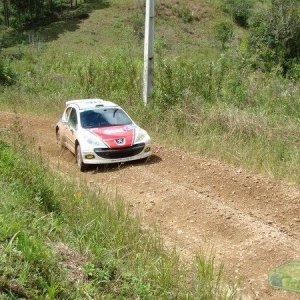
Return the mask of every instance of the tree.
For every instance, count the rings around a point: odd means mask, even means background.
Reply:
[[[25,26],[29,27],[33,25],[36,25],[46,20],[56,19],[58,12],[62,13],[66,9],[66,3],[70,3],[69,4],[70,9],[78,7],[78,0],[0,0],[3,4],[3,13],[4,25],[14,27],[21,30]],[[101,2],[103,0],[97,0]]]
[[[70,6],[71,8],[75,7],[75,9],[78,5],[77,0],[70,0]],[[74,4],[75,2],[75,6]]]
[[[11,6],[15,13],[16,21],[17,19],[17,26],[21,26],[28,21],[33,19],[37,19],[41,17],[43,14],[45,4],[43,0],[25,0],[27,1],[21,0],[10,0],[10,2]]]
[[[8,0],[3,0],[3,9],[4,21],[4,25],[8,27],[9,27],[10,23],[9,22],[9,9]]]
[[[265,9],[261,9],[254,14],[249,23],[250,29],[250,36],[249,38],[251,51],[256,53],[268,70],[274,66],[281,66],[285,74],[286,73],[292,62],[300,59],[300,5],[299,0],[271,0],[271,6]]]

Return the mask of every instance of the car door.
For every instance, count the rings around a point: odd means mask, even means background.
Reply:
[[[78,124],[78,118],[76,109],[73,107],[72,107],[67,123],[66,129],[65,132],[65,143],[69,150],[75,153],[75,143],[77,134]]]
[[[68,121],[72,108],[73,107],[67,107],[62,116],[59,123],[59,128],[61,141],[61,145],[66,146],[67,146],[66,135],[66,133],[68,129]]]

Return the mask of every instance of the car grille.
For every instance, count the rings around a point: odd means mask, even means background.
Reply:
[[[130,147],[117,149],[102,148],[98,148],[94,149],[94,151],[99,157],[107,159],[114,159],[125,158],[137,155],[142,152],[145,146],[144,142],[140,144],[137,144]]]

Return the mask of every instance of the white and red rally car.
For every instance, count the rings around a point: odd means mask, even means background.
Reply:
[[[151,140],[147,132],[138,126],[121,107],[112,102],[99,99],[84,99],[78,100],[67,101],[65,111],[56,126],[56,134],[57,142],[60,147],[65,147],[75,154],[76,161],[81,171],[84,171],[86,165],[91,164],[103,164],[124,162],[146,158],[151,155]]]

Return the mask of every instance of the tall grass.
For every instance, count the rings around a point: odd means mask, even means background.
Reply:
[[[206,257],[202,255],[198,255],[196,258],[196,278],[195,285],[196,289],[200,294],[202,299],[209,299],[212,295],[213,299],[231,299],[236,296],[236,291],[234,287],[231,289],[228,287],[227,291],[222,288],[223,274],[223,268],[222,264],[217,270],[215,267],[216,263],[214,257],[211,253],[210,256]]]

